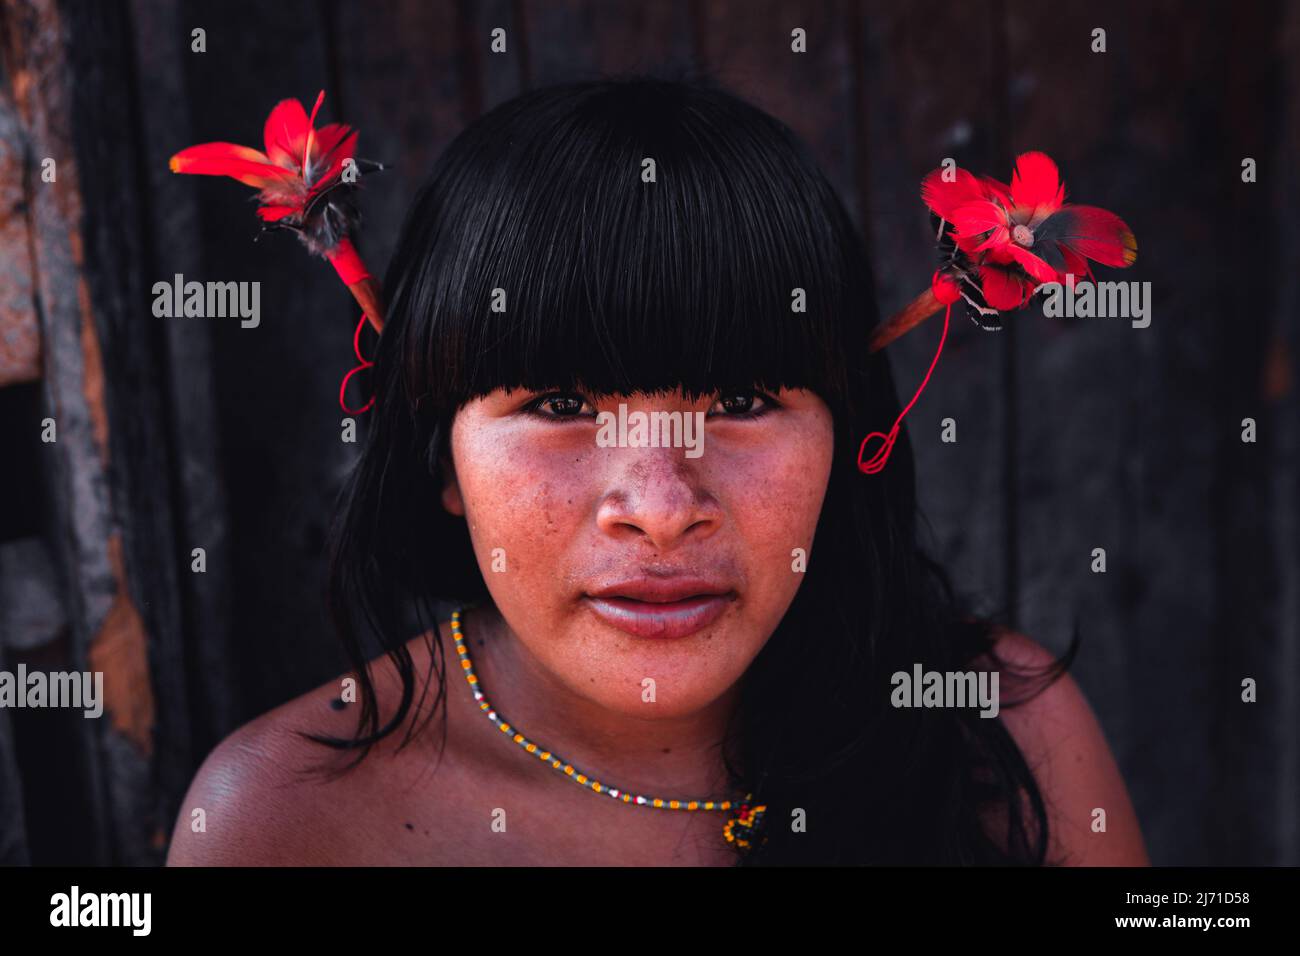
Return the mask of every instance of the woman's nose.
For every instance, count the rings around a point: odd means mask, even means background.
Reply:
[[[706,476],[697,459],[686,458],[681,448],[652,448],[610,448],[610,453],[618,465],[597,511],[597,524],[604,533],[624,537],[643,537],[658,550],[667,551],[688,540],[693,541],[711,536],[722,524],[722,512],[717,500],[707,488]]]

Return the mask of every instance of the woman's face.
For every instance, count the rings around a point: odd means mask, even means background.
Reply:
[[[462,407],[454,420],[451,436],[452,462],[442,500],[448,511],[466,518],[480,570],[499,612],[535,661],[572,692],[616,712],[643,717],[686,715],[714,701],[738,680],[778,625],[802,580],[828,481],[833,449],[832,413],[820,397],[806,390],[726,393],[691,403],[681,393],[595,398],[575,393],[507,391],[502,389]],[[670,419],[650,414],[676,412],[677,431],[660,430]],[[646,710],[646,678],[654,680],[653,709]],[[620,435],[620,401],[625,431]]]

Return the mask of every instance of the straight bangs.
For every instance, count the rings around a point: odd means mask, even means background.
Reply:
[[[495,389],[580,390],[595,396],[680,390],[693,400],[727,389],[807,388],[819,394],[838,416],[852,410],[853,363],[867,365],[867,335],[876,318],[861,243],[832,187],[788,128],[755,108],[715,91],[638,78],[547,88],[506,104],[474,122],[444,153],[407,219],[400,248],[424,250],[422,262],[395,261],[389,273],[391,334],[382,338],[403,357],[399,374],[406,399],[446,415]]]

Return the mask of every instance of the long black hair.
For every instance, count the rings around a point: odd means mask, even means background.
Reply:
[[[444,512],[439,499],[452,417],[465,402],[501,387],[613,394],[681,390],[694,399],[728,388],[808,388],[823,398],[834,416],[835,454],[811,559],[792,606],[743,678],[741,700],[724,753],[734,778],[768,807],[768,839],[747,863],[1043,863],[1049,841],[1043,800],[1023,757],[1001,722],[967,709],[894,708],[889,677],[896,671],[989,668],[995,625],[962,612],[944,571],[917,547],[914,466],[905,430],[882,473],[864,476],[855,465],[861,436],[892,424],[899,407],[886,353],[869,354],[868,336],[877,319],[872,280],[860,238],[835,191],[795,135],[777,120],[704,79],[622,77],[541,88],[505,102],[467,126],[444,151],[410,209],[384,283],[388,317],[372,371],[375,405],[358,463],[345,486],[331,537],[328,604],[363,695],[354,738],[312,737],[363,758],[373,744],[407,722],[405,745],[419,728],[408,717],[432,691],[431,717],[448,692],[441,639],[430,639],[430,670],[421,680],[404,645],[417,633],[435,634],[442,603],[489,602],[464,520]],[[379,650],[393,658],[403,685],[395,715],[383,722],[366,663]],[[790,308],[796,289],[804,290],[806,312]],[[495,289],[505,294],[506,311],[492,310]],[[1062,667],[1025,681],[1040,687]]]

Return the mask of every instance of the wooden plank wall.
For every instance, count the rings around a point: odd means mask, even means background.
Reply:
[[[1057,158],[1073,194],[1122,213],[1140,238],[1135,278],[1153,283],[1152,325],[1020,315],[999,333],[956,321],[937,375],[909,418],[930,542],[971,600],[1060,652],[1077,624],[1083,641],[1075,672],[1111,737],[1158,864],[1300,864],[1300,471],[1300,405],[1295,384],[1300,246],[1300,10],[1284,2],[1177,4],[804,0],[457,0],[223,2],[3,0],[0,4],[0,422],[6,502],[36,502],[0,516],[0,661],[108,670],[115,685],[107,721],[0,719],[0,862],[156,862],[190,774],[215,742],[241,722],[335,675],[342,667],[319,601],[326,525],[354,450],[340,441],[336,386],[349,365],[352,307],[324,266],[278,236],[254,245],[255,219],[231,182],[170,176],[165,161],[178,148],[209,139],[260,144],[262,118],[278,98],[328,92],[323,115],[360,126],[362,154],[393,166],[365,190],[365,253],[375,268],[386,264],[404,211],[433,160],[469,119],[528,87],[603,74],[701,67],[792,126],[809,143],[865,234],[883,312],[899,308],[929,281],[933,246],[917,183],[944,158],[1007,179],[1016,152],[1039,147]],[[151,320],[151,283],[174,276],[262,282],[262,325]],[[937,343],[937,322],[890,347],[900,391],[910,396]],[[59,421],[55,446],[31,440],[47,414]],[[508,30],[508,53],[489,53],[489,31]],[[792,28],[808,30],[808,54],[789,52]],[[1242,678],[1259,681],[1259,703],[1240,702]],[[58,160],[57,183],[39,181],[42,158]],[[1241,182],[1242,158],[1258,161],[1258,183]],[[957,443],[938,440],[945,417],[957,419]],[[1258,442],[1240,441],[1242,418],[1257,420]],[[1095,547],[1107,549],[1107,573],[1090,572]],[[205,548],[207,572],[190,573],[193,548]],[[1106,29],[1107,52],[1090,51],[1095,27]],[[206,53],[191,51],[192,29],[206,30]]]

